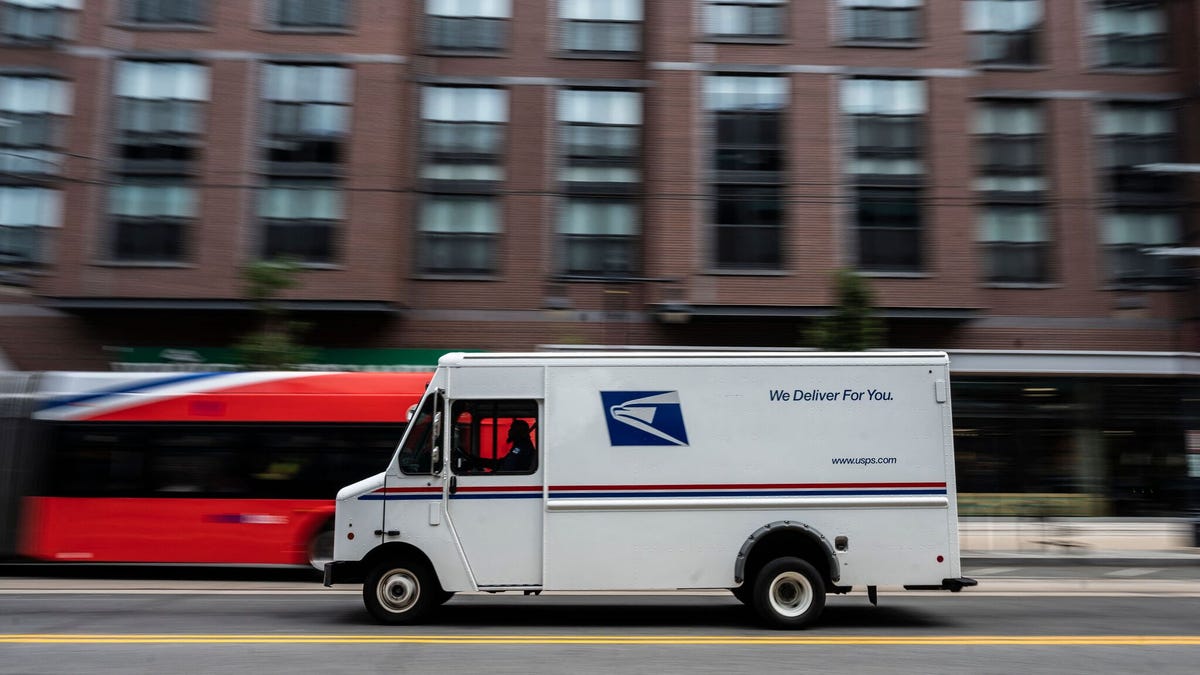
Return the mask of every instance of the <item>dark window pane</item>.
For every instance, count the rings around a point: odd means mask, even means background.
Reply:
[[[850,38],[858,40],[887,41],[911,41],[919,37],[919,8],[867,8],[850,8]]]
[[[973,58],[976,62],[994,64],[1031,65],[1038,62],[1037,47],[1038,37],[1036,32],[996,33],[979,33],[974,35],[972,39]]]
[[[603,276],[617,274],[628,274],[634,272],[633,237],[623,236],[570,235],[565,239],[566,253],[565,273],[570,274],[596,276]]]
[[[717,225],[716,230],[716,263],[719,268],[752,269],[779,269],[782,260],[780,227],[748,226],[727,226]]]
[[[122,219],[117,221],[114,254],[117,259],[133,261],[179,261],[183,259],[184,243],[184,226],[179,221],[147,219]]]
[[[335,258],[334,247],[334,226],[330,223],[319,221],[292,221],[284,222],[272,221],[267,224],[263,257],[267,259],[280,258],[292,258],[307,262],[330,262]]]
[[[916,193],[908,190],[872,190],[859,193],[857,219],[859,243],[859,263],[862,268],[886,271],[915,271],[920,269],[920,208]]]
[[[494,237],[489,234],[465,233],[424,233],[422,237],[422,249],[419,263],[423,272],[434,274],[487,274],[494,270]]]
[[[1022,283],[1038,283],[1048,280],[1046,243],[1042,242],[992,242],[987,244],[988,280],[995,282]]]
[[[781,115],[777,112],[739,112],[719,112],[716,116],[717,137],[715,151],[716,169],[723,172],[742,172],[775,173],[783,170],[782,128]]]
[[[1187,284],[1187,273],[1181,259],[1169,256],[1153,255],[1144,252],[1146,244],[1130,244],[1126,245],[1111,245],[1106,249],[1113,280],[1120,283],[1139,284]]]
[[[339,27],[347,25],[346,8],[347,0],[274,0],[277,4],[276,18],[278,25],[286,27]]]
[[[430,46],[436,49],[480,51],[492,51],[504,49],[506,37],[506,20],[501,18],[432,16],[426,16],[428,37]]]

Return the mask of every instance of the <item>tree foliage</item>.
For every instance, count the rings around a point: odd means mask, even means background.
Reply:
[[[862,351],[882,346],[884,330],[881,320],[874,315],[874,298],[868,283],[852,270],[842,269],[833,274],[837,304],[832,315],[818,319],[810,328],[806,337],[808,345],[827,351]]]
[[[259,261],[246,266],[241,271],[245,295],[254,302],[257,319],[256,329],[242,337],[234,346],[239,362],[248,370],[279,370],[296,369],[299,365],[311,360],[314,352],[302,345],[298,336],[308,328],[307,324],[290,320],[278,299],[280,293],[297,285],[296,275],[299,268],[293,263],[282,261]]]

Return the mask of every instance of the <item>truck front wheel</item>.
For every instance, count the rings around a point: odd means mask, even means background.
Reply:
[[[373,568],[363,587],[364,604],[373,617],[381,624],[409,624],[420,620],[435,603],[440,589],[432,573],[423,562],[412,559],[387,560]]]
[[[826,596],[824,580],[814,567],[805,560],[794,557],[783,557],[771,561],[760,570],[755,581],[753,595],[753,606],[762,619],[772,626],[783,628],[800,628],[812,624],[824,609]]]

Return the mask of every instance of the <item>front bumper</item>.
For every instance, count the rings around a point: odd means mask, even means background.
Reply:
[[[324,574],[323,585],[328,587],[334,584],[361,583],[366,579],[363,574],[361,562],[353,561],[335,561],[326,563],[324,567]]]

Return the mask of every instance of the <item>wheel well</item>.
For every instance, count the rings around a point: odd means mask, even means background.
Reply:
[[[418,548],[410,544],[402,542],[392,542],[377,547],[368,553],[362,560],[348,564],[345,570],[337,583],[361,583],[365,582],[367,575],[379,564],[386,560],[410,557],[420,561],[427,567],[441,588],[440,580],[437,575],[436,569],[426,554]]]
[[[735,566],[735,580],[741,583],[752,583],[761,568],[773,559],[789,556],[801,558],[812,564],[830,587],[840,578],[840,571],[832,550],[822,536],[811,528],[801,523],[783,521],[765,526],[749,537],[739,553]]]

